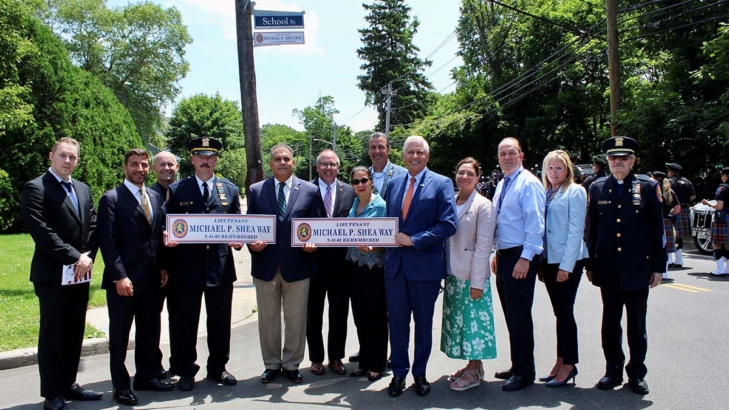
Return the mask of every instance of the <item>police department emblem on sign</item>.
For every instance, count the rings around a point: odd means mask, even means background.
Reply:
[[[302,223],[298,228],[297,232],[297,236],[298,240],[302,242],[306,242],[311,238],[312,234],[312,230],[310,225],[306,223]]]
[[[187,222],[183,219],[178,219],[173,222],[173,235],[177,238],[182,238],[186,236],[188,231],[188,226]]]

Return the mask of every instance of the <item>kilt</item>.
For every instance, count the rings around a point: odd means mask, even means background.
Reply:
[[[713,244],[719,244],[724,246],[729,249],[729,223],[718,223],[714,222],[711,229],[712,235],[711,240]]]
[[[672,253],[676,252],[676,238],[672,224],[668,218],[663,219],[664,228],[664,232],[666,243],[666,249],[667,253]]]
[[[675,220],[673,223],[676,231],[676,236],[679,238],[684,238],[691,239],[691,219],[690,208],[681,206],[681,213],[676,215]]]

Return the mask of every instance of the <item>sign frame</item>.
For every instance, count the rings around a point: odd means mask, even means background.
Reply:
[[[168,214],[166,217],[166,225],[168,234],[167,241],[175,241],[181,244],[206,244],[253,243],[259,240],[265,240],[267,244],[275,244],[276,236],[276,215],[225,214]],[[203,235],[207,233],[218,236],[239,234],[236,232],[231,232],[232,227],[243,225],[232,222],[237,219],[242,220],[256,220],[258,223],[250,225],[257,230],[259,226],[270,226],[269,232],[260,234],[265,234],[265,238],[258,238],[252,239],[220,237],[222,238],[201,238],[197,235]],[[197,221],[198,224],[204,224],[206,220],[215,220],[215,219],[228,221],[207,222],[219,226],[223,226],[219,224],[226,224],[222,229],[211,232],[201,232],[196,235],[191,236],[190,239],[185,239],[192,221]],[[184,235],[180,236],[175,233],[175,229],[170,229],[177,224],[181,224],[180,229],[184,230]],[[248,234],[254,234],[258,236],[259,232],[240,232],[241,235]]]
[[[368,229],[392,229],[393,233],[391,241],[385,242],[380,241],[338,242],[312,242],[318,247],[354,247],[358,246],[393,247],[398,246],[394,238],[399,232],[399,218],[395,217],[376,217],[372,218],[293,218],[291,225],[291,247],[301,247],[306,243],[310,243],[310,240],[302,241],[299,233],[301,225],[307,225],[310,231],[309,236],[312,236],[313,225],[331,226],[323,229],[345,229],[345,225],[336,225],[342,223],[347,223],[346,228],[350,230],[360,228],[362,228],[362,223],[372,222],[383,225],[375,227],[367,225]],[[373,239],[382,236],[376,235],[369,236]],[[356,225],[349,225],[350,223]]]
[[[299,13],[285,14],[283,15],[275,13],[269,13],[265,14],[261,13],[257,13],[253,15],[253,25],[255,30],[270,30],[293,29],[305,29],[304,13]],[[284,21],[288,24],[276,24],[274,25],[263,24],[267,19],[271,19]],[[287,23],[291,22],[292,24]]]
[[[256,47],[276,46],[285,45],[305,45],[305,31],[280,31],[272,32],[264,31],[262,32],[253,32],[253,46]],[[301,35],[301,42],[290,41],[286,41],[282,40],[281,41],[271,40],[266,39],[267,36],[272,36],[287,37],[296,36]]]

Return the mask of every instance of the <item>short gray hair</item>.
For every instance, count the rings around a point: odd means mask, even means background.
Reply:
[[[293,151],[291,147],[288,144],[284,143],[278,143],[272,147],[270,151],[270,154],[273,158],[274,153],[277,149],[284,148],[289,151],[289,153],[293,159]]]
[[[407,148],[410,143],[413,143],[418,142],[423,144],[425,153],[428,154],[429,152],[429,146],[426,140],[421,136],[413,135],[415,136],[411,136],[406,139],[403,145],[403,155],[407,150]]]
[[[316,163],[319,164],[320,162],[321,156],[326,153],[330,153],[334,155],[336,158],[336,163],[339,167],[340,164],[341,166],[339,158],[335,151],[334,151],[331,149],[326,149],[321,152],[318,155],[316,159]]]

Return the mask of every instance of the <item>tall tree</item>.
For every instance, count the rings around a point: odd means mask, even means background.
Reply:
[[[362,4],[369,14],[365,17],[368,27],[358,30],[363,46],[357,50],[358,57],[366,62],[359,67],[365,74],[358,76],[358,87],[367,94],[365,104],[374,106],[378,110],[379,129],[384,129],[385,124],[387,97],[384,93],[390,83],[397,94],[392,98],[390,124],[395,125],[411,123],[425,115],[429,102],[428,96],[432,86],[422,71],[431,65],[431,61],[418,58],[419,48],[412,43],[420,23],[418,19],[410,17],[411,8],[405,4],[405,0],[375,0],[370,4]]]

